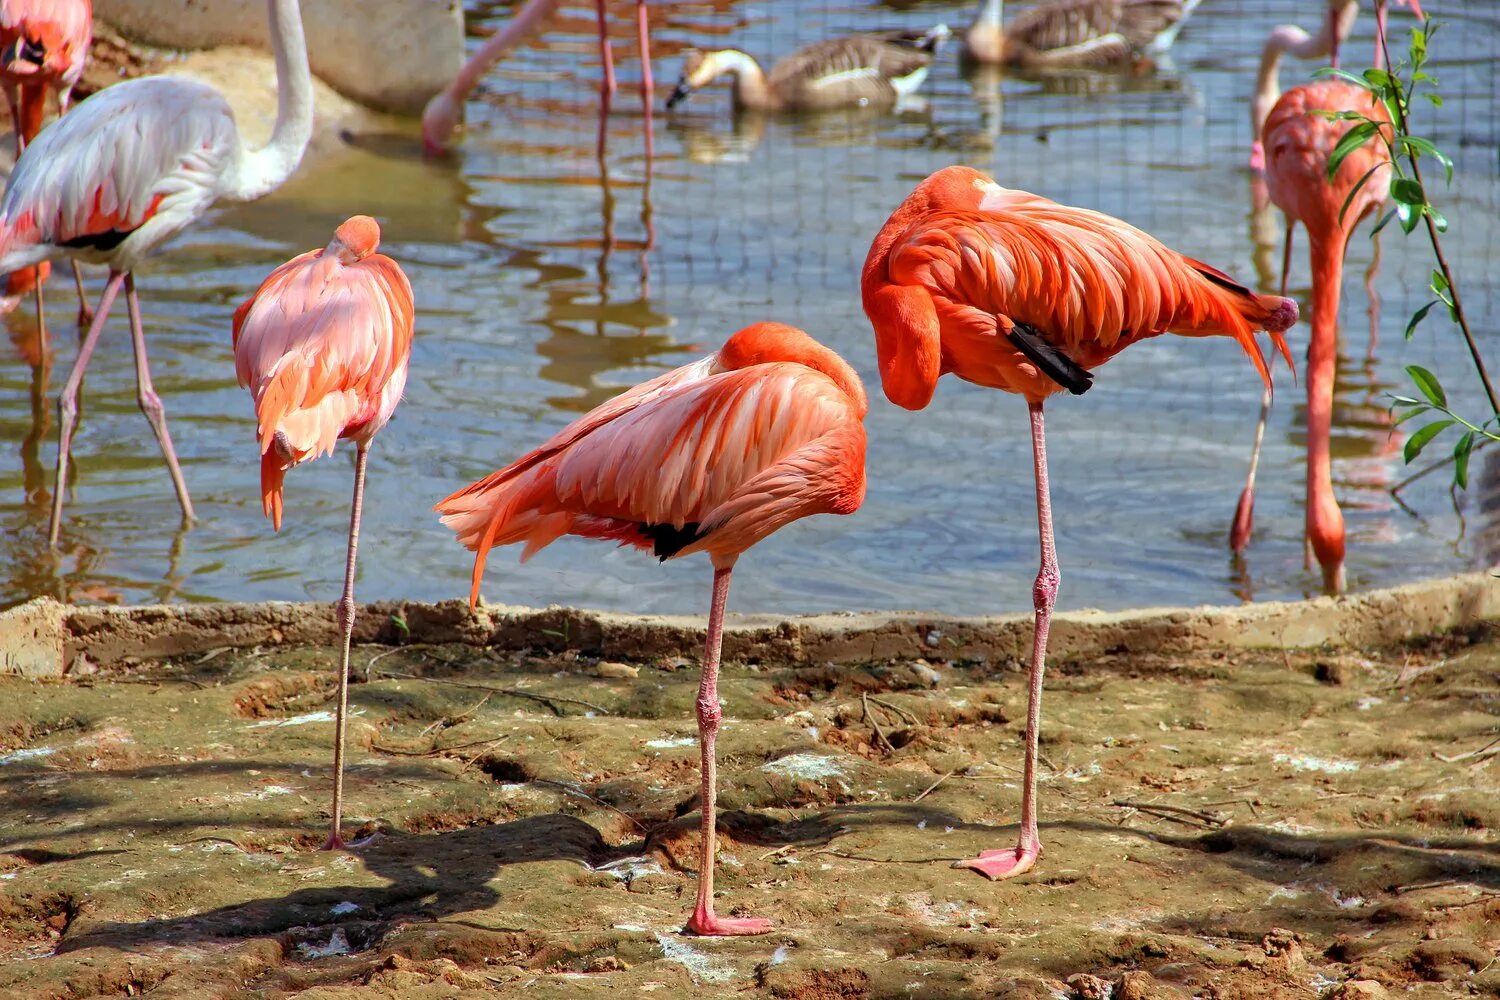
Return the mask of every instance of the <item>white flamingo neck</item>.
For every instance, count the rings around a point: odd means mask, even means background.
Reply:
[[[528,0],[521,10],[516,13],[501,31],[492,36],[464,65],[446,92],[451,100],[461,105],[464,100],[478,85],[491,67],[530,36],[541,22],[559,6],[561,0]]]
[[[276,65],[278,108],[272,134],[266,145],[244,156],[237,176],[233,178],[226,196],[243,200],[258,198],[281,185],[298,166],[311,136],[313,120],[313,88],[298,0],[267,0],[271,41]]]
[[[1280,96],[1279,71],[1283,56],[1289,53],[1301,59],[1316,59],[1331,52],[1332,40],[1325,18],[1325,28],[1315,37],[1296,25],[1282,25],[1275,28],[1267,38],[1259,64],[1255,91],[1251,102],[1254,136],[1258,140],[1265,119]]]
[[[984,0],[979,9],[972,24],[972,28],[989,28],[998,32],[1003,22],[1003,0]]]

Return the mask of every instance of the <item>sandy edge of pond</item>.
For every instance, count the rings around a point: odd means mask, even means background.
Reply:
[[[1087,610],[1060,613],[1054,620],[1050,645],[1054,658],[1081,658],[1113,651],[1190,652],[1210,648],[1291,648],[1384,646],[1500,618],[1500,581],[1486,573],[1473,573],[1341,597],[1227,607],[1157,608],[1110,612]],[[64,675],[78,663],[106,669],[144,659],[199,654],[214,650],[331,643],[336,635],[331,604],[282,602],[128,606],[73,606],[40,597],[0,614],[0,672],[40,677]],[[639,616],[554,606],[544,609],[485,604],[472,613],[460,600],[435,603],[395,601],[363,605],[356,622],[356,643],[458,643],[502,649],[569,650],[631,660],[697,654],[704,637],[702,616]],[[919,612],[826,614],[789,618],[761,615],[730,615],[725,636],[725,655],[744,661],[771,659],[785,663],[851,663],[893,658],[991,659],[1024,657],[1032,636],[1031,615],[962,618]]]

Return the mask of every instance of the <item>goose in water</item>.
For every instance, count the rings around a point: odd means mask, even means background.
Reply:
[[[734,48],[711,51],[688,50],[681,77],[666,105],[670,110],[693,92],[723,76],[732,77],[734,108],[768,112],[827,110],[890,105],[917,90],[923,83],[940,43],[951,35],[946,25],[939,25],[922,34],[899,32],[850,36],[808,45],[775,64],[768,75],[752,57]]]
[[[1008,23],[1003,23],[1003,0],[984,0],[964,39],[964,55],[974,62],[1038,68],[1107,68],[1168,49],[1199,0],[1046,0],[1027,9]]]

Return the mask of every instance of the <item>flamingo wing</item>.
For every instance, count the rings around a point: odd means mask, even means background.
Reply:
[[[816,513],[844,513],[857,508],[864,493],[864,430],[854,401],[827,375],[796,363],[776,362],[708,375],[701,362],[692,377],[652,387],[602,421],[591,414],[540,450],[438,503],[442,519],[476,555],[472,600],[476,598],[487,552],[492,546],[526,541],[523,559],[565,533],[611,539],[653,550],[662,558],[698,551],[737,553],[796,518]]]
[[[62,248],[108,253],[144,224],[160,215],[161,240],[186,226],[212,203],[224,174],[235,167],[242,153],[231,110],[220,92],[205,84],[184,78],[150,77],[121,83],[97,93],[42,131],[19,158],[0,203],[0,272],[35,263]]]
[[[39,68],[40,74],[49,80],[65,86],[72,86],[80,78],[86,62],[92,31],[92,6],[90,0],[0,0],[0,48],[7,48],[22,38],[41,51],[43,62]],[[9,72],[13,79],[20,76],[20,72]]]

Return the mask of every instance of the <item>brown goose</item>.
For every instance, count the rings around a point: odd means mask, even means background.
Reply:
[[[1170,47],[1182,25],[1200,0],[1046,0],[1024,11],[1007,24],[1003,23],[1003,0],[985,0],[964,39],[964,55],[973,61],[1039,68],[1104,68],[1128,62],[1144,54],[1159,53]]]
[[[761,111],[809,111],[889,105],[918,89],[924,80],[939,44],[951,34],[946,26],[940,24],[924,34],[894,33],[852,36],[808,45],[775,64],[768,75],[751,56],[733,48],[706,52],[691,49],[685,57],[681,78],[666,104],[670,110],[694,91],[725,75],[732,78],[734,108]]]

